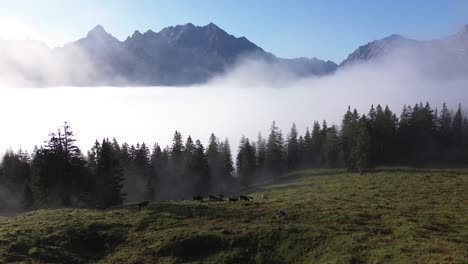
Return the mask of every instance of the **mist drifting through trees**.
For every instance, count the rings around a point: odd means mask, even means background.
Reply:
[[[461,104],[453,114],[444,103],[440,108],[432,108],[429,102],[403,106],[399,117],[388,106],[372,105],[367,113],[361,113],[350,107],[344,115],[340,126],[327,124],[326,120],[311,122],[311,126],[301,133],[294,123],[289,131],[283,131],[273,122],[267,135],[260,134],[252,139],[242,136],[237,150],[232,150],[228,139],[220,139],[212,133],[206,146],[199,140],[175,130],[171,145],[161,147],[158,143],[148,147],[144,142],[134,144],[121,143],[116,139],[97,139],[85,154],[75,144],[76,138],[72,128],[66,123],[49,135],[49,139],[29,152],[21,151],[8,151],[3,157],[0,168],[1,196],[1,210],[12,211],[54,207],[81,207],[106,208],[128,202],[148,200],[190,199],[193,195],[207,195],[211,193],[229,194],[242,192],[244,188],[261,181],[273,180],[286,172],[310,168],[346,168],[351,171],[361,172],[377,166],[399,165],[412,166],[466,166],[468,162],[468,119],[463,115]]]
[[[0,88],[0,110],[5,126],[0,132],[0,150],[14,149],[3,156],[0,197],[3,210],[11,210],[69,206],[103,208],[129,202],[148,200],[188,199],[195,195],[238,193],[258,181],[275,179],[285,172],[308,168],[347,168],[353,171],[360,171],[380,165],[453,166],[466,166],[466,114],[457,104],[467,105],[465,77],[441,78],[429,76],[405,58],[381,61],[344,68],[334,74],[323,77],[297,78],[257,61],[248,60],[222,76],[217,77],[203,85],[187,87],[114,87]],[[67,126],[60,126],[65,119],[72,125],[70,132],[63,131]]]

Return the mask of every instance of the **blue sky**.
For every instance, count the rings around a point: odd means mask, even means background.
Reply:
[[[197,25],[203,25],[213,22],[228,32],[237,36],[244,36],[261,47],[281,57],[298,57],[302,56],[333,60],[339,62],[361,44],[396,33],[415,39],[429,39],[442,37],[458,31],[464,24],[468,24],[468,1],[462,0],[430,1],[416,0],[406,1],[402,0],[384,1],[358,0],[354,1],[338,0],[187,0],[99,0],[40,0],[34,1],[12,0],[0,0],[0,38],[29,38],[42,40],[51,46],[61,45],[81,37],[97,24],[103,25],[107,30],[122,41],[136,29],[143,32],[149,29],[156,31],[168,26],[190,22]]]

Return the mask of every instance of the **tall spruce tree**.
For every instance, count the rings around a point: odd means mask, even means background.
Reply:
[[[254,181],[254,177],[256,165],[255,151],[248,138],[242,137],[239,148],[236,160],[236,164],[238,177],[241,185],[246,186],[250,185]]]
[[[351,154],[353,163],[348,165],[350,169],[356,169],[361,172],[366,169],[370,167],[370,157],[371,153],[370,142],[371,144],[369,133],[369,127],[368,120],[364,114],[359,120],[356,131],[355,136],[355,140],[353,143],[352,150]]]
[[[313,126],[311,142],[311,150],[310,148],[311,158],[310,163],[313,168],[316,168],[320,166],[322,158],[321,157],[321,151],[323,143],[324,142],[320,125],[317,121],[315,121]]]
[[[224,142],[220,143],[220,150],[222,162],[222,174],[224,175],[222,192],[226,192],[230,187],[232,182],[233,182],[234,178],[233,179],[235,169],[234,168],[233,160],[232,156],[231,147],[228,139],[226,138]]]
[[[287,137],[286,159],[288,171],[291,171],[296,170],[300,160],[299,153],[299,149],[298,134],[297,129],[295,123],[293,123],[290,132]]]
[[[329,127],[331,128],[327,128],[325,141],[324,141],[322,149],[323,156],[323,160],[322,161],[324,166],[333,168],[341,166],[340,165],[340,153],[341,151],[339,134],[338,133],[338,129],[334,126]]]
[[[188,194],[194,194],[194,188],[196,181],[196,176],[192,175],[194,174],[195,160],[195,156],[196,148],[193,140],[189,134],[186,140],[185,146],[184,146],[182,155],[183,157],[183,169],[181,183],[182,188],[182,192]]]
[[[105,208],[116,205],[122,204],[126,194],[122,192],[124,176],[124,171],[122,162],[118,155],[117,149],[115,147],[108,139],[103,139],[102,143],[96,142],[91,152],[89,153],[88,158],[89,164],[94,168],[91,172],[95,178],[95,187],[96,207]]]
[[[284,164],[284,156],[283,141],[282,134],[278,127],[277,127],[275,122],[273,122],[270,131],[266,147],[265,156],[265,172],[269,175],[275,177],[283,173]]]
[[[464,160],[462,160],[466,165],[468,162],[468,119],[466,118],[464,118],[463,125],[463,135],[462,140],[463,138],[462,147],[462,153],[463,151],[462,158]]]
[[[453,141],[454,145],[458,147],[461,146],[462,142],[463,132],[463,125],[462,108],[460,103],[455,114],[452,121],[452,125]]]
[[[304,135],[303,160],[303,166],[306,167],[312,167],[313,151],[312,136],[310,132],[308,126]]]
[[[340,134],[343,151],[345,166],[351,167],[354,162],[352,158],[351,152],[354,144],[358,123],[359,115],[356,109],[352,112],[349,106],[347,111],[343,118],[342,123]],[[373,108],[372,106],[371,112]]]
[[[298,139],[298,156],[297,167],[300,168],[304,168],[305,166],[304,162],[305,146],[305,141],[303,136],[301,134]]]
[[[184,145],[181,133],[175,130],[172,145],[169,152],[169,161],[168,172],[166,182],[167,189],[172,190],[171,192],[166,192],[167,198],[180,198],[180,194],[176,192],[183,192],[190,187],[186,181],[184,174]],[[185,188],[181,188],[182,185]]]
[[[151,200],[156,199],[157,195],[158,185],[161,179],[160,179],[167,169],[167,160],[163,156],[163,152],[160,146],[156,143],[153,147],[150,158],[149,173],[149,180],[147,184],[146,192],[145,196],[145,200]]]
[[[446,104],[447,103],[444,103],[441,111],[440,116],[438,119],[437,129],[438,129],[439,140],[445,148],[451,146],[452,122],[452,117],[450,113]]]
[[[220,143],[217,137],[212,133],[209,139],[208,148],[207,146],[206,154],[210,171],[210,174],[213,185],[215,187],[215,191],[222,192],[222,186],[225,179],[225,175],[223,173],[222,158],[222,154],[220,150]]]
[[[65,122],[63,126],[55,133],[50,134],[50,139],[46,142],[46,146],[37,150],[32,161],[31,186],[35,201],[37,206],[68,206],[81,204],[86,200],[80,194],[85,193],[82,187],[88,185],[82,183],[88,181],[88,174],[86,166],[86,162],[80,150],[74,143],[75,141],[73,132],[70,130],[70,126]]]
[[[134,164],[134,172],[133,176],[134,180],[138,183],[136,192],[140,193],[139,197],[136,198],[136,200],[146,200],[146,201],[154,199],[154,187],[151,175],[150,160],[150,151],[144,142],[137,148],[135,155]]]
[[[22,197],[23,191],[25,188],[29,188],[28,184],[31,170],[29,162],[30,162],[29,155],[21,150],[15,153],[9,149],[3,156],[0,166],[0,210],[14,210],[19,208]]]
[[[261,177],[265,176],[264,175],[265,165],[266,145],[267,145],[266,140],[262,137],[261,133],[259,133],[257,138],[256,147],[256,155],[257,155],[256,159],[256,163],[257,169],[256,167],[257,174]]]
[[[206,156],[204,147],[200,141],[201,140],[196,140],[195,145],[195,150],[193,154],[191,167],[191,171],[194,175],[195,179],[194,190],[194,194],[208,194],[212,188],[212,184],[210,174],[210,168],[209,168],[207,156]]]

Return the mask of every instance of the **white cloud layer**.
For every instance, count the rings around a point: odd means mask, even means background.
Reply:
[[[219,77],[204,85],[188,87],[69,87],[43,88],[10,88],[8,82],[17,77],[8,73],[7,64],[3,63],[3,74],[0,78],[0,111],[2,125],[0,131],[0,151],[10,148],[31,150],[34,145],[40,145],[63,121],[68,121],[77,136],[79,146],[84,150],[90,149],[95,139],[106,137],[115,137],[121,142],[126,141],[131,144],[143,141],[151,145],[157,141],[164,146],[170,143],[175,130],[181,131],[184,137],[190,135],[206,143],[212,131],[220,138],[228,137],[235,148],[242,134],[254,140],[260,130],[265,135],[274,119],[286,133],[295,121],[302,134],[307,126],[312,126],[314,120],[325,120],[338,125],[348,105],[355,107],[362,113],[367,113],[371,104],[389,105],[398,115],[403,105],[429,101],[434,107],[446,102],[454,109],[460,102],[468,108],[467,77],[435,78],[427,74],[406,58],[354,66],[325,77],[298,79],[283,71],[253,60],[246,60],[227,74]],[[44,63],[41,68],[53,76],[60,76],[62,68],[50,68]]]

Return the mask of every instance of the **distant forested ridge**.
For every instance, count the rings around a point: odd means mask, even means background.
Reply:
[[[27,210],[50,207],[79,207],[106,208],[124,203],[148,200],[189,199],[194,195],[221,194],[235,193],[259,181],[274,179],[285,172],[309,168],[333,168],[344,167],[356,172],[379,166],[403,165],[408,166],[434,166],[439,167],[468,165],[468,119],[462,115],[461,105],[452,113],[444,103],[441,109],[433,109],[429,103],[404,106],[399,117],[387,107],[372,106],[367,114],[361,114],[349,107],[342,120],[341,126],[328,125],[326,121],[316,122],[300,136],[294,123],[285,135],[273,121],[268,135],[264,137],[260,134],[253,140],[242,136],[237,152],[233,157],[228,139],[221,140],[212,133],[207,146],[189,136],[184,138],[180,132],[175,131],[172,145],[163,147],[157,144],[150,147],[144,143],[132,145],[108,138],[97,140],[85,154],[75,144],[75,136],[67,122],[56,132],[50,134],[44,145],[37,147],[30,153],[21,150],[17,152],[7,151],[0,164],[0,210],[5,211]]]

